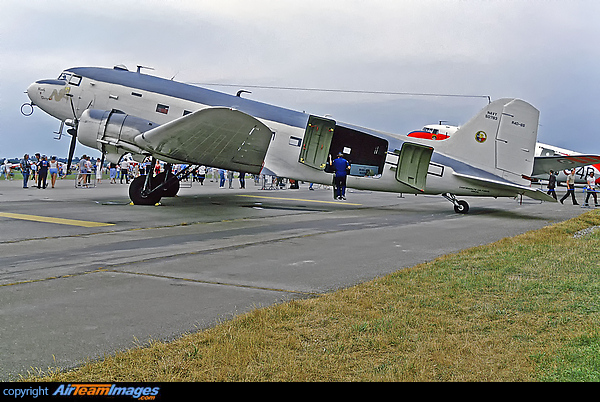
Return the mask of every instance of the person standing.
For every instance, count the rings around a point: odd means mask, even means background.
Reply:
[[[206,176],[206,167],[203,165],[201,165],[198,170],[198,179],[202,186]]]
[[[91,160],[90,161],[91,156],[87,156],[85,164],[86,164],[86,169],[88,173],[86,179],[86,187],[90,185],[91,183],[91,177],[94,172],[93,167]]]
[[[246,173],[244,172],[239,172],[239,179],[240,189],[245,189],[245,177]]]
[[[78,179],[78,185],[83,186],[86,184],[87,180],[87,162],[85,153],[81,158],[78,163],[79,172]]]
[[[219,177],[220,179],[219,184],[219,188],[226,188],[224,187],[225,183],[225,170],[223,169],[219,169]]]
[[[228,170],[227,175],[228,182],[229,186],[229,189],[233,188],[232,185],[233,178],[234,174],[234,172],[230,170]]]
[[[110,180],[110,184],[116,184],[117,169],[117,165],[114,163],[110,163],[109,174]]]
[[[590,205],[588,203],[591,194],[593,197],[595,202],[595,206],[598,207],[597,195],[595,189],[595,182],[594,173],[595,172],[591,171],[588,176],[587,181],[587,191],[586,189],[587,195],[584,204],[586,206]]]
[[[29,158],[29,154],[24,154],[23,158],[20,162],[20,166],[23,178],[23,188],[28,188],[28,181],[31,169]]]
[[[103,168],[101,159],[99,158],[97,158],[96,165],[96,180],[99,185],[101,183],[102,175]]]
[[[56,160],[56,156],[52,156],[50,161],[49,162],[49,170],[51,178],[51,187],[55,189],[55,183],[58,176],[58,161]]]
[[[129,163],[124,157],[120,164],[121,174],[120,180],[120,184],[124,183],[123,182],[123,178],[125,177],[127,185],[129,182]]]
[[[343,157],[343,153],[339,151],[337,158],[332,162],[332,166],[334,171],[334,185],[336,189],[335,199],[345,200],[347,198],[345,196],[347,176],[350,170],[350,163]]]
[[[146,157],[144,160],[143,165],[144,173],[142,174],[147,175],[151,173],[151,159],[150,157]]]
[[[565,199],[568,198],[569,194],[573,197],[572,198],[573,205],[579,205],[576,200],[574,191],[575,187],[574,188],[575,182],[575,169],[573,168],[567,178],[566,185],[567,183],[567,193],[560,199],[561,205]]]
[[[41,155],[40,153],[36,153],[35,155],[35,159],[33,162],[32,168],[34,177],[34,183],[37,183],[38,181],[38,165],[41,160]]]
[[[43,155],[38,163],[38,170],[37,168],[38,176],[37,187],[38,189],[43,188],[44,190],[47,186],[47,179],[49,164],[46,155]]]
[[[555,192],[556,182],[556,177],[553,171],[551,169],[550,171],[550,175],[548,180],[548,184],[547,186],[548,190],[547,195],[552,195],[555,199],[556,201],[557,197]]]
[[[34,181],[34,186],[36,185],[37,181],[37,162],[30,159],[30,166],[31,172],[29,178]]]
[[[11,166],[9,161],[8,158],[5,158],[4,163],[4,170],[5,180],[11,180]]]

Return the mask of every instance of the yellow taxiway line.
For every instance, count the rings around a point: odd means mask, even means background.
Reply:
[[[273,197],[263,196],[247,195],[237,195],[240,197],[256,198],[269,199],[280,200],[293,201],[310,202],[315,203],[336,204],[358,206],[362,205],[362,204],[342,202],[340,201],[325,201],[317,200],[301,199],[295,198]]]
[[[9,213],[0,212],[0,217],[4,217],[8,218],[24,220],[41,222],[48,223],[52,223],[75,226],[88,227],[92,227],[111,226],[115,224],[88,221],[67,219],[41,216],[23,214]]]

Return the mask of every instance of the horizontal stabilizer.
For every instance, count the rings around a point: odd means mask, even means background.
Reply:
[[[573,155],[571,156],[543,156],[535,157],[534,162],[532,176],[549,173],[550,170],[557,171],[568,169],[581,166],[592,165],[600,163],[600,155]]]
[[[478,185],[493,189],[504,191],[508,193],[513,193],[515,196],[520,195],[524,195],[530,198],[543,201],[556,202],[556,200],[551,196],[540,190],[506,181],[495,180],[490,178],[484,178],[471,175],[454,172],[453,175],[460,178]]]
[[[272,136],[272,131],[260,121],[249,115],[233,109],[219,107],[203,109],[187,115],[148,131],[135,137],[136,144],[143,149],[169,160],[174,160],[256,174],[260,173]]]

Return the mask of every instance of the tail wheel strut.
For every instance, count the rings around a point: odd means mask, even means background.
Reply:
[[[467,214],[469,210],[469,206],[467,202],[463,200],[457,200],[455,195],[453,194],[447,193],[443,193],[442,196],[452,203],[453,203],[454,207],[454,211],[457,213]]]

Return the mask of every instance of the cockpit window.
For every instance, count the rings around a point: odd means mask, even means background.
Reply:
[[[63,72],[59,75],[58,80],[70,81],[69,80],[72,75],[71,73]]]
[[[77,75],[73,75],[69,81],[69,84],[75,86],[79,86],[81,82],[82,78],[82,77]]]

